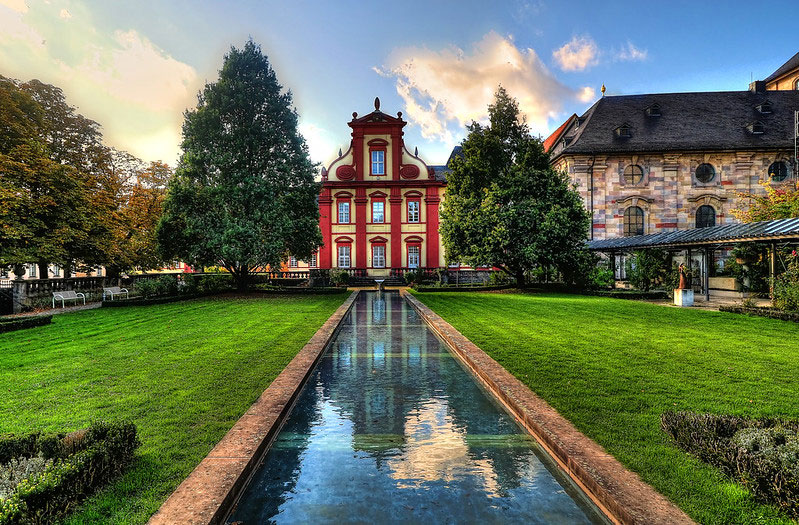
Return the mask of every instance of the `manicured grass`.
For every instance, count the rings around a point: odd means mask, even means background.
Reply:
[[[418,293],[415,295],[536,392],[585,433],[699,522],[709,524],[756,523],[792,523],[773,508],[755,502],[747,491],[713,469],[675,447],[660,427],[660,416],[667,409],[799,419],[799,326],[795,323],[723,313],[670,308],[633,301],[571,295],[459,293]]]
[[[133,466],[123,477],[85,503],[67,523],[144,523],[247,409],[347,296],[339,295],[253,298],[215,298],[152,306],[92,310],[55,316],[52,325],[0,335],[0,432],[68,431],[88,426],[93,419],[132,420],[137,426],[143,443]]]

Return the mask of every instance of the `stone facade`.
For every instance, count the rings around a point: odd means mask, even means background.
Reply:
[[[593,216],[592,239],[604,239],[624,235],[623,222],[625,210],[632,206],[639,206],[644,211],[644,234],[696,227],[697,212],[700,206],[707,205],[714,208],[717,226],[734,221],[731,210],[740,205],[739,193],[765,193],[759,182],[769,179],[768,169],[776,160],[790,164],[792,153],[787,148],[784,152],[724,151],[703,153],[693,152],[679,152],[655,154],[590,156],[586,155],[560,156],[553,165],[569,175]],[[696,166],[709,162],[715,169],[715,178],[707,183],[700,182],[695,176]],[[627,184],[623,171],[630,165],[639,165],[643,170],[643,178],[638,184]],[[794,177],[788,177],[782,181],[772,181],[773,187],[789,187],[797,182]]]

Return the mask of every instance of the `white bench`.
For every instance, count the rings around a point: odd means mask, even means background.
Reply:
[[[77,301],[82,298],[85,306],[86,302],[85,294],[73,291],[74,290],[67,290],[69,291],[53,292],[53,308],[55,308],[56,300],[60,299],[62,303],[62,308],[65,308],[65,300],[73,300]]]
[[[129,298],[129,293],[127,289],[118,286],[114,287],[103,288],[103,301],[108,297],[113,301],[115,295],[120,295],[124,294],[125,298]]]

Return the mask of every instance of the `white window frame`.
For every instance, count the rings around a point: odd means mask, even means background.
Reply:
[[[289,258],[289,267],[292,268],[297,268],[298,266],[298,262],[296,258],[297,257],[291,256]]]
[[[381,150],[373,150],[371,153],[371,175],[385,175],[385,151]]]
[[[421,264],[421,247],[417,245],[407,246],[407,260],[408,268],[418,268]],[[415,264],[412,262],[415,258]],[[412,249],[414,253],[416,254],[412,253]]]
[[[382,245],[372,245],[372,268],[386,268],[386,246],[381,244]]]
[[[337,247],[338,263],[337,267],[342,268],[351,268],[351,245],[340,245]]]
[[[420,223],[420,211],[421,205],[420,201],[416,200],[409,200],[407,203],[407,221],[410,223]]]
[[[56,277],[60,277],[61,273],[61,269],[60,266],[56,265],[53,265],[52,270],[53,276]]]
[[[29,264],[27,275],[28,273],[28,277],[35,278],[37,275],[37,267],[35,264],[31,264],[30,266]]]
[[[309,267],[310,266],[312,268],[316,268],[318,265],[318,258],[316,253],[314,253],[311,255]]]
[[[350,201],[339,201],[338,204],[338,215],[337,219],[339,224],[350,224]],[[347,220],[342,220],[343,217]]]
[[[385,201],[372,201],[372,223],[385,223]],[[379,206],[379,212],[375,209]]]

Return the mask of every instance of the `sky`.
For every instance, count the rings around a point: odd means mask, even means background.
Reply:
[[[26,81],[34,78],[59,86],[81,114],[100,123],[107,143],[148,160],[161,160],[176,166],[180,153],[181,128],[184,110],[196,107],[198,90],[216,80],[226,52],[252,38],[271,62],[283,87],[291,91],[312,160],[325,163],[349,143],[351,113],[368,114],[377,96],[385,113],[403,112],[406,145],[430,164],[444,163],[453,147],[463,139],[469,122],[483,120],[499,83],[515,97],[533,133],[545,137],[573,113],[581,114],[595,102],[604,83],[607,95],[696,91],[745,90],[752,79],[763,79],[799,51],[799,39],[787,24],[781,31],[779,22],[798,19],[799,1],[758,2],[756,7],[745,1],[529,1],[404,1],[400,2],[322,1],[53,0],[0,0],[0,75]],[[756,20],[770,12],[766,24]]]

